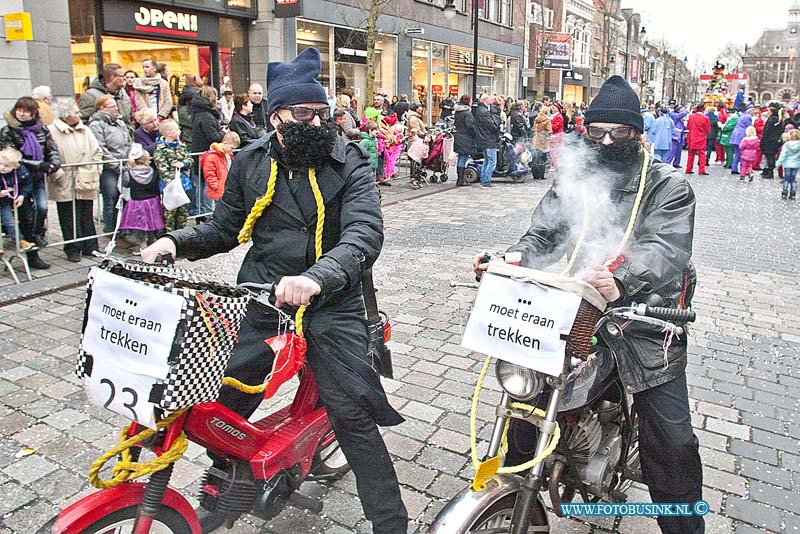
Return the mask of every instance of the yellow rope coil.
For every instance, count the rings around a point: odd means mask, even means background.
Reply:
[[[271,204],[275,191],[278,173],[278,163],[273,159],[271,166],[270,174],[265,194],[261,197],[257,199],[247,217],[238,235],[238,240],[240,244],[244,244],[250,240],[252,236],[252,232],[256,221],[261,217],[265,208]]]
[[[88,476],[89,482],[98,489],[107,489],[145,475],[150,475],[161,470],[178,461],[188,448],[188,441],[184,432],[180,434],[171,447],[160,456],[149,462],[138,463],[132,461],[130,448],[155,434],[156,431],[148,428],[128,439],[127,435],[132,423],[120,431],[120,443],[99,457],[90,468]],[[112,478],[108,480],[100,479],[99,472],[107,462],[120,453],[122,460],[117,462],[112,469]],[[164,419],[157,422],[157,428],[160,430],[168,426],[187,410],[183,409],[172,413]]]

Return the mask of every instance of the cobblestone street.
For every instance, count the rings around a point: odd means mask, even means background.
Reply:
[[[709,166],[710,176],[690,176],[698,200],[694,258],[700,278],[694,304],[699,318],[691,332],[688,374],[692,415],[704,465],[704,496],[712,510],[706,518],[708,534],[800,533],[800,367],[800,326],[796,314],[800,268],[799,204],[780,199],[779,181],[758,178],[746,184],[716,164]],[[379,304],[392,320],[395,379],[383,381],[393,405],[408,419],[404,424],[384,431],[388,447],[395,458],[404,498],[413,522],[409,532],[422,534],[446,501],[469,483],[474,472],[469,458],[469,412],[474,384],[484,358],[459,347],[461,334],[475,291],[450,288],[449,280],[471,281],[471,257],[479,250],[505,250],[526,230],[530,212],[552,181],[521,184],[498,183],[491,189],[463,187],[385,207],[386,243],[375,270]],[[66,506],[94,490],[86,480],[86,472],[97,457],[117,443],[118,429],[128,421],[87,402],[85,391],[71,372],[79,343],[85,289],[75,288],[0,307],[0,534],[32,534]],[[287,534],[314,532],[338,534],[371,532],[355,493],[355,480],[351,474],[329,487],[307,482],[302,492],[323,498],[325,508],[320,516],[290,508],[270,522],[244,517],[231,532]],[[199,480],[208,462],[203,449],[193,444],[173,472],[172,485],[195,503]],[[614,518],[599,518],[591,523],[551,517],[554,533],[609,533]],[[242,246],[233,253],[191,265],[232,281],[245,250]],[[499,393],[495,379],[487,379],[479,411],[482,437],[486,437]],[[652,534],[658,531],[654,519],[624,518],[619,533]],[[290,398],[291,386],[284,386],[281,396],[263,405],[257,416]],[[631,502],[649,501],[645,487],[637,487],[628,494]],[[29,446],[37,452],[26,456],[18,453]]]

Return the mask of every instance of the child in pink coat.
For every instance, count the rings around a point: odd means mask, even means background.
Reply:
[[[746,175],[750,182],[754,181],[752,172],[757,160],[760,147],[760,140],[758,139],[756,129],[752,126],[748,126],[745,131],[746,135],[739,144],[739,148],[741,156],[740,180],[743,181]]]

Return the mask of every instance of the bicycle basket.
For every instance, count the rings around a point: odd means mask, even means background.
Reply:
[[[165,378],[161,377],[151,390],[149,401],[169,412],[216,399],[249,298],[249,291],[223,284],[207,276],[185,269],[148,264],[136,261],[107,259],[96,268],[131,282],[176,295],[182,299],[179,319],[167,358],[168,370]],[[91,375],[94,356],[84,351],[86,331],[96,274],[90,273],[87,289],[81,344],[75,370],[78,377],[83,378]]]

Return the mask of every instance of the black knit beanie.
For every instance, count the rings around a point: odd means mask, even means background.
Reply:
[[[302,51],[292,62],[273,62],[268,65],[267,74],[268,106],[267,111],[269,116],[279,108],[306,103],[328,103],[326,90],[316,79],[321,69],[320,52],[314,48],[308,48]]]
[[[640,99],[624,78],[618,75],[613,75],[601,87],[597,95],[590,105],[585,114],[585,125],[595,122],[615,123],[633,127],[641,134],[644,128],[643,121],[640,111]]]

